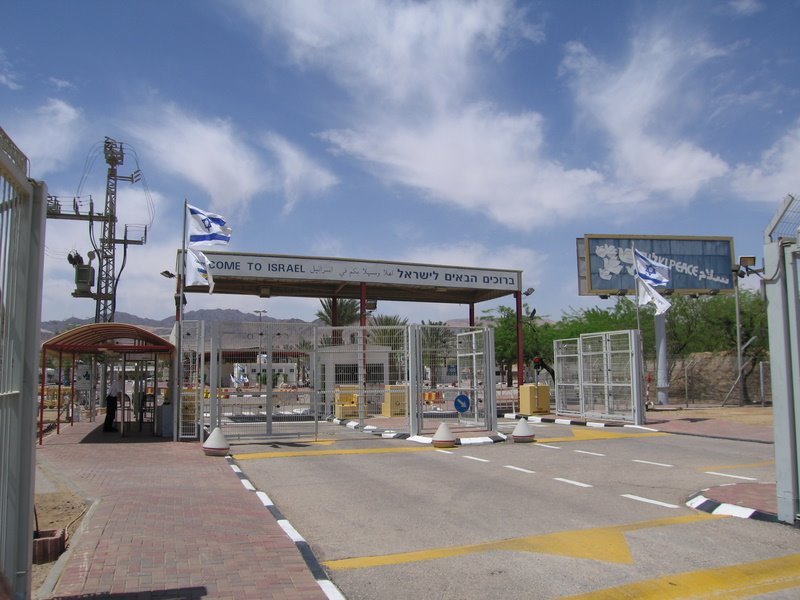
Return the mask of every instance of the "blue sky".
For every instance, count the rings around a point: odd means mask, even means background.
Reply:
[[[762,255],[763,230],[787,193],[800,193],[800,4],[797,0],[615,1],[503,2],[256,1],[35,1],[6,3],[0,51],[0,124],[31,159],[31,176],[45,180],[53,196],[92,195],[97,207],[104,202],[105,164],[97,152],[105,135],[124,142],[129,149],[121,175],[141,167],[148,187],[119,183],[118,224],[150,224],[147,245],[131,247],[118,291],[117,310],[159,319],[173,315],[174,283],[158,275],[173,268],[180,239],[183,200],[225,216],[234,231],[230,251],[374,259],[524,270],[523,286],[537,288],[528,301],[542,315],[558,318],[566,310],[606,303],[578,295],[574,238],[589,234],[733,236],[737,255]],[[86,223],[48,220],[42,319],[94,316],[94,301],[71,298],[73,272],[66,253],[91,250]],[[313,320],[318,300],[191,294],[187,308],[266,309],[271,317]],[[384,303],[378,313],[404,315],[412,321],[467,318],[468,306]]]

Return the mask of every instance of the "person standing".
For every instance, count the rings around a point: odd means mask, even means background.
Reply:
[[[119,430],[114,425],[116,418],[118,399],[123,392],[124,394],[124,387],[121,374],[116,377],[112,383],[106,398],[106,415],[103,427],[103,432],[114,432]]]

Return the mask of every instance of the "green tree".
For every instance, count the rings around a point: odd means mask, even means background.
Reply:
[[[485,319],[494,327],[495,337],[495,358],[506,378],[506,383],[510,388],[513,384],[513,371],[518,362],[517,327],[516,310],[505,306],[500,306],[495,309],[484,311]],[[523,360],[526,365],[535,356],[543,355],[537,322],[531,317],[523,316]],[[530,314],[528,306],[524,304],[523,311],[525,315]]]
[[[360,316],[360,307],[358,301],[354,299],[346,299],[325,298],[320,299],[321,309],[316,312],[316,316],[326,324],[333,327],[336,322],[336,327],[342,327],[353,324],[359,320]],[[335,329],[332,333],[331,341],[332,345],[341,345],[343,339],[341,329]]]
[[[455,336],[454,331],[441,321],[430,321],[426,323],[423,319],[422,341],[423,365],[430,369],[430,383],[433,388],[437,385],[438,371],[447,364],[447,360],[455,344]]]
[[[326,324],[332,326],[334,325],[334,304],[336,316],[336,326],[345,326],[350,325],[358,321],[360,317],[360,309],[359,302],[353,299],[320,298],[321,309],[316,312],[316,316]]]
[[[390,347],[389,364],[389,381],[393,383],[405,379],[404,369],[405,361],[405,327],[408,323],[407,319],[396,315],[372,315],[369,320],[368,341],[372,344]]]

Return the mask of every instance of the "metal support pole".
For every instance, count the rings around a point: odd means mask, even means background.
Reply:
[[[741,321],[740,312],[738,272],[739,272],[739,264],[733,271],[735,307],[735,322],[736,334],[737,356],[737,380],[739,383],[739,406],[743,406],[745,396],[744,391],[744,378],[742,377],[743,361],[743,354],[741,338]]]
[[[658,404],[664,405],[668,404],[669,396],[668,364],[667,357],[666,332],[666,316],[664,314],[654,316],[655,324],[655,332],[657,356],[657,377],[656,381],[657,399]]]
[[[517,290],[514,294],[516,302],[516,317],[517,339],[517,369],[518,395],[524,382],[524,366],[523,343],[522,306],[522,292]]]

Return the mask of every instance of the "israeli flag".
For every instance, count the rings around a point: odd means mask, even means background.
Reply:
[[[670,279],[670,267],[661,263],[650,259],[638,250],[634,250],[635,260],[635,276],[652,286],[666,286]]]
[[[189,246],[208,246],[225,245],[229,243],[232,231],[232,228],[226,226],[226,221],[222,216],[208,212],[187,204],[189,229]]]
[[[187,249],[186,260],[186,279],[185,284],[188,286],[209,286],[209,293],[213,293],[214,283],[213,278],[210,272],[210,261],[202,252],[190,249]]]
[[[638,298],[638,302],[639,306],[643,306],[649,303],[654,303],[656,310],[654,315],[660,315],[666,312],[671,307],[671,303],[659,294],[652,285],[648,283],[645,279],[640,279],[639,283]]]

